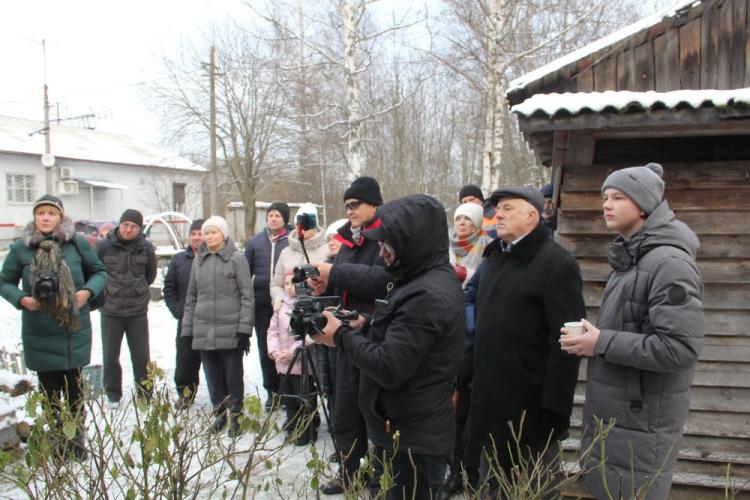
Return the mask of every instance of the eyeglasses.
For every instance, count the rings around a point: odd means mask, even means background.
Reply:
[[[361,206],[362,202],[360,201],[352,201],[344,204],[345,211],[352,211],[356,210]]]

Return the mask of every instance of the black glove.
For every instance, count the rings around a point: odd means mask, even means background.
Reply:
[[[568,430],[570,426],[570,415],[560,413],[542,408],[541,421],[547,436],[551,431],[553,439],[562,440],[568,438]]]
[[[250,336],[246,333],[238,333],[237,336],[238,338],[237,347],[243,351],[245,355],[248,355],[250,351]]]

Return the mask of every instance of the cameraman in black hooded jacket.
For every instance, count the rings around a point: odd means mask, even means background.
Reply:
[[[438,492],[453,450],[454,418],[451,402],[452,384],[458,370],[465,327],[462,288],[448,259],[448,231],[444,207],[434,198],[424,195],[411,195],[378,207],[379,227],[363,231],[364,237],[379,241],[381,255],[394,279],[389,293],[376,309],[371,323],[364,326],[363,317],[347,326],[326,311],[327,323],[318,341],[339,347],[360,371],[359,403],[367,424],[368,436],[376,446],[378,457],[390,462],[395,486],[387,493],[389,499],[411,498],[414,490],[416,499],[429,498]],[[361,326],[364,336],[356,328]]]

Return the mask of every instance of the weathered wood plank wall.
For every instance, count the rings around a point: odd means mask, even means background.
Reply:
[[[561,81],[557,78],[548,78],[546,86],[542,83],[530,86],[525,95],[557,91],[586,92],[612,90],[647,91],[654,90],[661,92],[684,89],[730,89],[750,86],[750,66],[747,62],[750,39],[747,35],[748,18],[750,14],[747,0],[727,0],[721,1],[703,2],[699,12],[658,25],[644,34],[635,36],[623,43],[578,62],[571,80]]]

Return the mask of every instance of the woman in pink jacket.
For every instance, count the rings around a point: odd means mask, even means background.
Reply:
[[[302,341],[296,339],[290,327],[290,318],[296,297],[295,288],[292,282],[292,273],[286,273],[284,280],[284,288],[285,294],[280,308],[274,313],[269,326],[267,340],[269,356],[275,363],[277,371],[281,377],[280,390],[287,414],[286,421],[283,426],[288,438],[295,438],[294,445],[303,446],[315,441],[320,423],[320,418],[317,411],[316,393],[301,395],[302,377],[302,360],[299,356],[290,370],[290,366],[295,350],[302,346]],[[311,392],[314,388],[312,373],[315,367],[309,366],[306,385]]]

